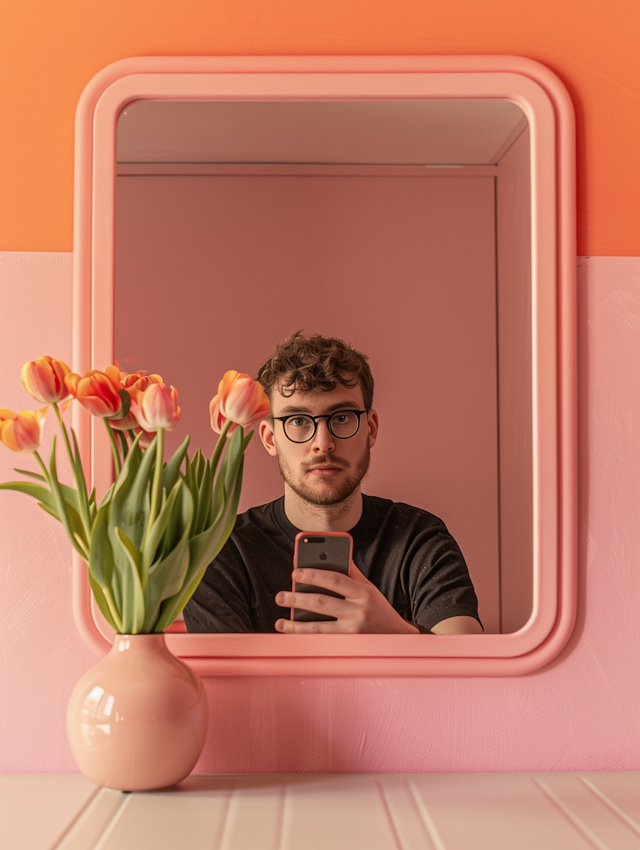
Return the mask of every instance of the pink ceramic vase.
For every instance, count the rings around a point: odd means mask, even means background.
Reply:
[[[74,689],[68,706],[67,723],[68,735],[74,757],[84,775],[99,786],[126,791],[142,791],[170,787],[184,778],[191,772],[203,748],[206,736],[208,715],[206,694],[200,680],[189,667],[168,651],[163,634],[118,635],[112,648],[106,657],[84,674]]]

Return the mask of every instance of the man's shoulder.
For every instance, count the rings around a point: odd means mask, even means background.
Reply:
[[[272,558],[274,550],[288,547],[288,539],[279,522],[277,512],[278,500],[275,501],[252,507],[237,515],[235,523],[230,535],[215,560],[219,562],[225,561],[234,564],[239,560],[255,560],[257,554],[269,551]]]
[[[444,526],[444,521],[434,514],[420,507],[406,503],[375,496],[363,495],[364,503],[364,510],[372,517],[378,520],[389,519],[396,522],[409,524],[418,523],[430,526]]]
[[[242,526],[253,523],[259,524],[270,521],[272,519],[275,506],[279,500],[276,500],[259,505],[250,507],[245,511],[237,515],[236,526]]]
[[[281,531],[279,520],[279,511],[282,513],[281,503],[283,502],[283,496],[278,499],[256,506],[252,506],[245,511],[237,515],[233,531],[231,536],[242,536],[259,531],[269,534]]]

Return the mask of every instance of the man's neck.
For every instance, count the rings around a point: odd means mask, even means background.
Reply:
[[[359,487],[345,500],[335,505],[318,505],[312,504],[301,498],[285,484],[284,505],[285,513],[288,519],[296,528],[306,531],[348,531],[356,525],[362,515],[363,507],[362,495]]]

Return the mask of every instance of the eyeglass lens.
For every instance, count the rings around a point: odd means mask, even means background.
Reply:
[[[328,428],[337,438],[346,439],[354,435],[358,431],[359,417],[355,412],[347,411],[339,411],[328,418]],[[315,423],[309,416],[298,415],[287,419],[284,424],[285,432],[288,438],[295,442],[305,442],[311,438],[315,430]]]

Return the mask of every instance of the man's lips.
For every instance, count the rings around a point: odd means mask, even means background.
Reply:
[[[324,478],[336,476],[342,469],[342,467],[333,465],[320,465],[308,469],[309,474]]]

